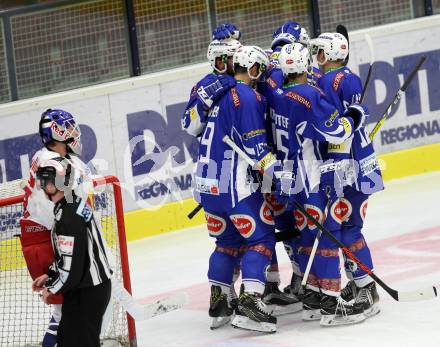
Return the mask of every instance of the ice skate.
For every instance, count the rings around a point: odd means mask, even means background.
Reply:
[[[267,282],[265,286],[265,290],[263,296],[263,301],[268,307],[268,308],[273,310],[273,315],[278,316],[286,314],[298,312],[302,310],[302,304],[300,300],[296,296],[281,292],[278,287],[278,284],[274,282]]]
[[[321,307],[320,303],[321,299],[321,293],[310,289],[306,289],[304,293],[302,303],[303,305],[302,320],[307,321],[321,320]]]
[[[209,312],[209,316],[213,318],[211,324],[210,329],[213,330],[225,325],[231,321],[231,318],[234,311],[228,304],[228,298],[227,294],[223,293],[220,286],[212,285],[211,288],[211,292]]]
[[[359,323],[365,320],[367,318],[363,313],[363,308],[362,304],[351,304],[347,302],[339,296],[339,297],[322,294],[321,301],[321,314],[322,316],[320,322],[320,326],[328,326],[349,325]]]
[[[299,301],[302,301],[304,294],[303,288],[301,284],[302,280],[302,277],[292,272],[291,283],[283,289],[283,292],[288,294],[293,295],[298,298]]]
[[[340,295],[346,302],[350,302],[355,299],[355,298],[357,294],[357,287],[354,280],[350,280],[342,290]]]
[[[378,304],[379,300],[379,296],[377,290],[375,282],[372,282],[367,285],[361,288],[357,288],[357,294],[355,299],[355,303],[361,305],[364,311],[364,315],[369,318],[379,313],[380,309]]]
[[[277,326],[277,320],[268,309],[266,305],[258,295],[245,292],[240,295],[238,309],[240,314],[236,314],[232,322],[232,325],[237,328],[248,330],[271,333],[276,332]]]

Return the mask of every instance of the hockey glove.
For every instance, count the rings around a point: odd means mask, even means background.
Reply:
[[[366,106],[365,105],[357,104],[351,104],[347,109],[342,116],[345,117],[353,119],[353,123],[355,131],[360,129],[360,128],[364,126],[366,118],[368,115],[368,110]]]
[[[234,24],[230,23],[224,23],[215,28],[213,32],[212,33],[212,39],[215,40],[233,39],[240,40],[241,36],[241,32],[239,30]]]
[[[200,100],[206,108],[210,109],[213,103],[217,101],[222,95],[230,89],[236,86],[236,81],[232,76],[226,75],[214,75],[215,77],[206,84],[199,87],[197,91],[198,96],[198,100]]]

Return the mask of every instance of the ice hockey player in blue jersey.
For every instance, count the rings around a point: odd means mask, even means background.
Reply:
[[[344,146],[333,146],[329,148],[329,158],[344,162],[348,160],[351,165],[347,166],[353,173],[354,178],[343,188],[343,195],[340,199],[339,205],[340,217],[342,221],[342,229],[341,233],[343,243],[347,245],[354,255],[370,268],[373,269],[372,257],[362,232],[363,225],[367,207],[367,200],[370,195],[383,189],[383,182],[373,146],[364,126],[354,133],[351,145],[347,142]],[[317,60],[324,74],[318,81],[318,86],[323,89],[330,102],[342,113],[351,105],[359,102],[362,91],[361,79],[349,69],[343,63],[349,52],[348,41],[339,33],[323,33],[317,39],[313,40],[312,44],[317,55]],[[341,295],[346,301],[354,300],[364,305],[364,314],[369,317],[379,312],[378,304],[379,298],[374,280],[349,259],[345,257],[345,268],[350,281],[342,291]]]
[[[232,57],[237,48],[241,46],[240,42],[233,38],[221,40],[214,39],[209,45],[207,52],[207,57],[214,71],[207,75],[193,87],[190,94],[190,98],[182,115],[182,128],[191,135],[198,136],[202,133],[206,124],[208,111],[212,104],[232,87],[235,86],[236,83],[232,76],[233,70]]]
[[[307,72],[310,65],[310,56],[307,48],[299,43],[286,45],[282,48],[279,59],[281,68],[286,79],[282,91],[282,101],[274,104],[274,116],[276,120],[276,131],[278,152],[284,152],[284,171],[292,171],[295,178],[293,186],[284,187],[278,194],[278,199],[282,201],[284,195],[304,205],[307,211],[321,221],[328,230],[334,233],[336,237],[341,237],[337,233],[340,229],[340,222],[325,211],[328,198],[320,188],[320,167],[325,157],[328,143],[340,145],[353,136],[353,132],[361,126],[364,119],[363,109],[350,106],[341,117],[336,108],[325,100],[324,93],[318,88],[307,84]],[[339,255],[337,246],[329,239],[322,235],[308,279],[303,299],[303,318],[307,320],[321,319],[321,325],[329,325],[343,317],[343,325],[364,320],[362,307],[348,304],[340,298],[340,286]],[[317,231],[315,225],[299,212],[295,210],[295,217],[298,228],[302,231],[299,259],[301,272],[304,272]]]
[[[211,295],[219,298],[218,303],[212,300],[210,306],[210,316],[216,318],[219,312],[216,306],[223,302],[222,316],[232,316],[232,310],[228,305],[226,298],[230,290],[234,268],[239,260],[239,249],[245,249],[241,259],[241,264],[244,292],[240,294],[238,308],[232,323],[235,327],[266,332],[276,332],[276,320],[261,299],[266,281],[265,271],[270,261],[275,241],[273,220],[268,206],[261,193],[258,182],[254,183],[249,165],[244,161],[223,142],[224,136],[229,136],[235,143],[264,168],[274,165],[276,159],[268,148],[264,119],[266,100],[251,87],[260,77],[268,65],[268,60],[264,50],[254,46],[242,46],[233,56],[236,86],[232,88],[213,104],[208,115],[208,121],[200,140],[200,146],[195,177],[194,198],[203,205],[210,235],[216,238],[216,247],[210,258],[208,276],[211,285]]]
[[[308,47],[309,43],[309,36],[305,28],[301,27],[299,23],[291,21],[287,21],[277,28],[273,34],[271,46],[272,52],[270,59],[269,71],[267,73],[263,82],[259,84],[259,91],[266,97],[268,104],[270,117],[267,118],[272,124],[268,125],[274,132],[275,126],[275,121],[272,110],[272,105],[277,102],[284,78],[283,74],[279,66],[279,55],[281,50],[284,45],[296,42]],[[269,196],[268,199],[271,203],[274,215],[276,228],[282,233],[289,233],[293,235],[291,239],[284,242],[284,246],[289,256],[292,266],[292,274],[290,284],[283,291],[288,294],[298,301],[301,297],[302,291],[301,285],[302,276],[298,264],[297,248],[299,240],[292,218],[293,210],[284,205],[274,202],[273,196]],[[272,288],[273,293],[269,293],[268,298],[274,297],[274,300],[282,300],[291,299],[281,297],[277,287],[273,284],[277,274],[279,282],[279,273],[274,271],[268,271],[268,279],[273,276],[272,282],[268,282],[268,289]],[[321,76],[321,72],[315,68],[308,70],[308,80],[314,82]],[[276,255],[272,260],[272,267],[276,269],[278,267]],[[276,149],[277,136],[272,136],[273,147]],[[295,305],[290,304],[286,309],[290,307],[295,311],[296,309]],[[279,155],[283,155],[282,151]]]

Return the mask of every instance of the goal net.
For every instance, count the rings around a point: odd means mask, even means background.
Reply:
[[[40,346],[51,315],[51,308],[43,303],[37,293],[33,293],[31,288],[32,280],[28,272],[21,250],[19,220],[23,211],[23,199],[22,180],[0,184],[0,346]],[[94,180],[94,192],[90,195],[96,220],[101,222],[102,230],[110,251],[110,256],[115,269],[113,280],[119,281],[130,293],[131,291],[122,204],[120,183],[115,176],[107,176]],[[110,303],[112,307],[112,317],[109,325],[105,332],[105,340],[114,341],[114,346],[135,346],[135,327],[133,319],[127,315],[117,300],[112,299]]]

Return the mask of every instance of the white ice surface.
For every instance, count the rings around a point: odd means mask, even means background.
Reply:
[[[197,227],[129,243],[129,253],[133,294],[139,302],[146,303],[175,292],[186,291],[191,301],[182,309],[165,314],[137,324],[138,346],[186,346],[197,347],[214,346],[219,347],[244,346],[267,347],[271,346],[296,347],[334,346],[365,347],[440,347],[440,302],[438,298],[428,301],[409,303],[396,302],[381,290],[381,313],[363,323],[353,326],[323,328],[316,322],[302,322],[299,314],[279,317],[278,333],[269,335],[233,329],[229,326],[213,331],[209,330],[210,321],[208,315],[209,288],[206,276],[209,256],[214,246],[213,239],[209,238],[205,227]],[[437,172],[389,182],[385,191],[370,198],[364,234],[372,251],[376,274],[393,288],[402,291],[440,284],[440,172]],[[277,244],[283,287],[288,284],[291,275],[289,262],[281,244]]]

